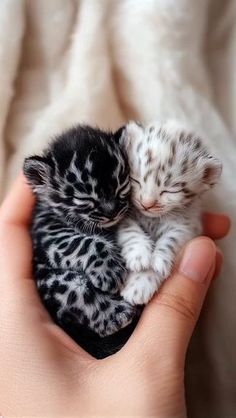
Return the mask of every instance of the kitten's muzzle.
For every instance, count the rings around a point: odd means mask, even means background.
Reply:
[[[101,227],[106,228],[116,224],[117,223],[121,220],[127,211],[128,209],[128,204],[127,206],[122,208],[119,212],[114,213],[112,217],[107,218],[101,221],[100,222]]]
[[[154,218],[163,214],[164,213],[164,209],[162,205],[161,205],[156,201],[152,200],[148,201],[144,201],[136,200],[134,202],[135,205],[145,216],[154,217]]]
[[[128,205],[126,205],[122,207],[120,207],[120,205],[113,202],[112,202],[108,204],[110,205],[103,205],[102,210],[105,220],[109,220],[110,221],[120,217],[121,215],[125,213],[128,208]]]
[[[148,211],[154,210],[157,211],[162,209],[162,207],[157,201],[153,200],[151,201],[140,201],[138,202],[143,210]]]
[[[101,210],[104,216],[107,219],[111,220],[115,218],[117,214],[117,207],[116,202],[101,202]]]

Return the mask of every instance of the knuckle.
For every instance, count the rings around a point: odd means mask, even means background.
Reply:
[[[198,315],[198,310],[196,304],[191,301],[183,296],[164,291],[161,291],[158,296],[157,301],[158,299],[158,305],[161,305],[170,310],[174,311],[179,314],[186,319],[191,320],[191,321],[195,320]]]

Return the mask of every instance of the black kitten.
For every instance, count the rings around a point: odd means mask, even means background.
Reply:
[[[32,233],[34,253],[34,274],[41,297],[51,315],[59,325],[77,340],[76,335],[81,332],[81,325],[86,335],[91,335],[102,345],[102,338],[110,335],[128,325],[137,314],[137,308],[131,306],[120,297],[119,290],[124,282],[126,275],[125,266],[116,242],[116,226],[128,210],[130,193],[129,171],[128,164],[117,139],[118,134],[107,133],[87,126],[78,126],[59,136],[44,152],[42,156],[35,156],[27,158],[24,163],[24,172],[36,196],[37,201],[32,222]]]

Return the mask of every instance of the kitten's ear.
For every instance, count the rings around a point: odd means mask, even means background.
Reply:
[[[212,186],[218,182],[222,172],[222,164],[219,159],[215,158],[210,155],[206,158],[204,165],[203,183],[208,184],[206,185]]]
[[[132,144],[133,143],[140,138],[143,133],[143,128],[141,124],[137,122],[131,121],[124,126],[118,130],[116,134],[118,134],[119,132],[120,138],[120,144],[126,148],[124,149],[128,149]]]
[[[30,184],[36,186],[40,186],[46,184],[47,180],[49,176],[50,168],[46,158],[45,157],[37,156],[33,156],[25,159],[23,167],[23,171]]]

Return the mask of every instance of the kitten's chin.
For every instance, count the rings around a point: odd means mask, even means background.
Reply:
[[[112,220],[101,222],[99,223],[99,227],[103,229],[109,228],[117,224],[119,223],[117,222],[120,222],[123,217],[124,216],[121,216],[117,218]]]
[[[143,210],[139,208],[139,210],[144,216],[152,218],[158,218],[166,215],[172,211],[168,210],[159,210],[153,211]]]
[[[153,212],[142,210],[141,211],[141,212],[144,216],[152,218],[157,218],[165,214],[165,212],[161,211],[163,212],[159,211],[157,212]]]
[[[105,221],[100,221],[99,223],[99,227],[105,229],[105,228],[109,228],[119,223],[124,217],[126,213],[128,208],[124,208],[126,209],[121,211],[120,212],[114,219]]]
[[[99,227],[103,229],[109,228],[117,224],[119,220],[112,220],[114,221],[101,222],[99,223]]]

